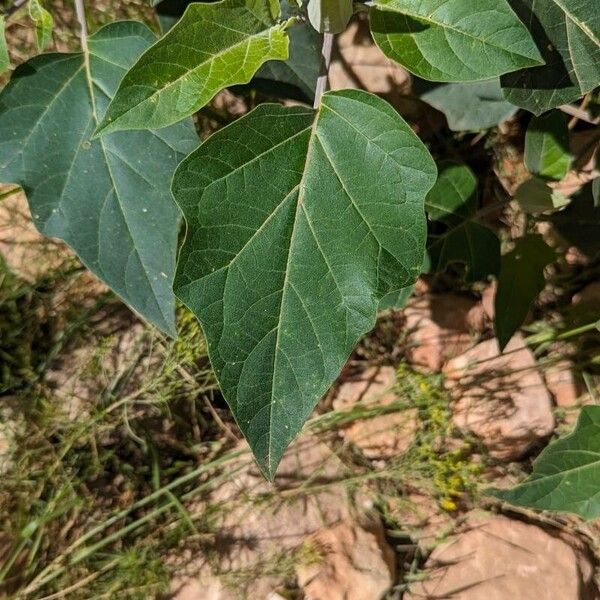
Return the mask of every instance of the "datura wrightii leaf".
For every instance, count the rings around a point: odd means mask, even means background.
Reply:
[[[373,327],[380,299],[411,285],[421,271],[426,234],[424,200],[436,177],[436,167],[424,145],[388,103],[363,91],[326,92],[319,110],[264,104],[213,135],[181,164],[173,179],[173,194],[184,214],[188,231],[180,254],[174,288],[177,295],[197,315],[206,334],[210,356],[223,393],[264,474],[271,479],[288,444],[295,438],[314,406],[336,378],[359,338]]]
[[[193,3],[188,6],[181,19],[155,44],[144,53],[124,77],[96,133],[103,134],[116,130],[159,128],[175,123],[191,115],[209,102],[217,92],[231,85],[247,83],[265,62],[276,59],[284,60],[288,58],[288,39],[285,22],[279,22],[280,8],[277,0],[224,0],[214,3]]]
[[[142,23],[119,22],[104,27],[91,37],[84,52],[68,54],[42,54],[20,66],[0,95],[0,181],[19,184],[26,193],[34,224],[43,234],[62,239],[74,249],[84,264],[146,319],[167,333],[175,335],[175,300],[172,289],[180,214],[170,195],[169,184],[176,166],[198,143],[191,119],[159,131],[120,132],[93,141],[91,137],[123,75],[139,56],[156,38]]]

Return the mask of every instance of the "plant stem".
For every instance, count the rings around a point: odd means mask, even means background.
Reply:
[[[321,62],[320,73],[316,83],[314,105],[312,106],[316,109],[320,108],[321,98],[328,86],[329,78],[329,70],[331,59],[333,40],[333,34],[329,33],[325,33],[323,37],[323,43],[321,53]]]
[[[88,34],[85,11],[83,0],[74,0],[76,15],[78,22],[80,26],[80,32],[79,34],[81,42],[82,50],[87,53],[87,40]]]

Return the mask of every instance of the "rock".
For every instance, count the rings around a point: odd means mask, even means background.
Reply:
[[[343,32],[337,36],[338,59],[334,59],[330,67],[329,75],[330,85],[332,90],[352,88],[368,89],[374,93],[390,95],[399,98],[410,90],[410,78],[407,71],[386,57],[373,42],[364,22],[355,21]]]
[[[544,377],[548,388],[554,399],[557,406],[563,408],[572,408],[578,406],[578,401],[584,392],[584,388],[574,372],[572,362],[564,360],[557,363],[546,368],[544,372]]]
[[[440,538],[445,537],[454,527],[454,520],[449,513],[441,509],[438,502],[429,494],[413,491],[403,498],[393,497],[387,501],[386,511],[394,521],[398,522],[401,526],[419,546],[422,550],[430,550],[435,547]]]
[[[541,528],[501,516],[470,517],[464,531],[454,536],[433,551],[424,567],[429,579],[411,585],[408,593],[404,595],[404,600],[422,600],[426,598],[461,600],[505,600],[509,599],[530,600],[591,600],[597,598],[593,583],[593,566],[588,556],[559,537]]]
[[[497,283],[498,282],[494,281],[487,285],[482,294],[482,306],[485,313],[487,317],[490,321],[494,321],[495,315],[495,298],[497,287]]]
[[[317,532],[306,544],[321,558],[307,565],[299,565],[296,570],[299,585],[303,590],[306,600],[381,600],[394,582],[394,553],[385,540],[383,527],[379,521],[371,524],[366,529],[352,521],[345,521],[332,527]]]
[[[591,320],[600,316],[600,280],[589,284],[572,297],[573,308],[580,320],[585,321],[587,318]]]
[[[409,303],[404,312],[406,321],[407,341],[408,346],[407,357],[412,364],[434,371],[439,371],[447,360],[462,353],[473,344],[473,333],[482,331],[485,326],[485,316],[480,303],[465,296],[451,294],[420,296]]]
[[[412,408],[400,410],[369,418],[359,419],[341,428],[342,436],[359,448],[367,458],[375,460],[390,459],[406,452],[414,440],[418,423],[417,419],[418,411]],[[365,407],[385,406],[399,400],[393,390],[396,383],[396,373],[394,368],[388,366],[369,368],[355,380],[343,382],[332,404],[336,410],[348,410],[358,403]]]
[[[495,458],[508,461],[520,458],[532,445],[552,433],[554,426],[551,398],[537,367],[534,356],[525,343],[521,334],[516,334],[501,355],[495,339],[482,342],[462,355],[448,362],[444,369],[446,381],[454,399],[453,407],[454,421],[458,428],[479,438]]]
[[[185,578],[175,579],[172,583],[170,600],[237,600],[237,598],[231,590],[227,589],[223,583],[216,577],[209,572],[206,571],[194,578]]]
[[[232,475],[213,491],[208,501],[210,507],[221,507],[211,518],[214,530],[218,532],[213,545],[206,550],[215,558],[212,574],[235,583],[236,599],[263,599],[279,587],[281,576],[273,574],[268,570],[282,558],[289,557],[309,536],[322,529],[334,525],[351,517],[351,506],[345,485],[334,483],[343,476],[343,465],[327,446],[309,435],[304,435],[290,446],[283,459],[273,484],[265,481],[248,452],[226,468]],[[184,576],[202,580],[197,574],[205,568],[202,555],[188,561]],[[310,490],[311,482],[323,486],[322,490]],[[200,504],[193,511],[203,511],[207,505]],[[248,448],[244,443],[240,448]]]

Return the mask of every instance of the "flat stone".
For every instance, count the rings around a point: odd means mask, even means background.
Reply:
[[[306,543],[320,558],[307,565],[299,565],[297,569],[298,584],[303,589],[305,600],[381,600],[394,582],[394,553],[385,540],[383,527],[378,520],[364,527],[353,521],[345,521],[330,528],[324,529],[314,534]]]
[[[517,334],[511,340],[501,355],[496,339],[482,342],[448,363],[444,368],[446,383],[454,399],[452,406],[454,421],[458,428],[479,438],[495,458],[508,461],[518,459],[534,444],[552,433],[555,423],[553,415],[551,397],[537,368],[535,359],[521,335]]]
[[[426,580],[412,584],[404,600],[444,599],[463,600],[589,600],[598,598],[593,582],[593,567],[589,557],[559,537],[539,527],[501,516],[480,516],[468,519],[465,529],[434,550],[425,564]]]

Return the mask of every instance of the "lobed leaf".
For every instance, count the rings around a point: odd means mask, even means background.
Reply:
[[[565,177],[569,170],[571,162],[571,157],[569,147],[569,133],[565,117],[560,111],[552,111],[546,115],[532,118],[526,132],[524,157],[525,165],[531,173],[547,179],[559,180]]]
[[[0,181],[21,184],[26,194],[36,227],[44,234],[62,239],[74,249],[84,264],[145,318],[169,334],[175,335],[173,280],[180,215],[170,195],[169,182],[178,162],[198,144],[191,120],[158,132],[126,132],[109,135],[99,140],[90,139],[123,75],[134,61],[156,38],[142,23],[118,22],[103,28],[89,38],[88,53],[39,55],[19,67],[0,96]]]
[[[510,490],[488,490],[490,495],[513,504],[541,510],[564,511],[578,514],[585,519],[597,519],[600,515],[600,406],[583,406],[574,431],[569,435],[550,444],[534,462],[532,475],[523,483]]]
[[[513,8],[538,42],[546,65],[522,70],[502,76],[501,81],[505,96],[509,101],[538,115],[548,110],[577,99],[600,85],[600,16],[597,0],[509,0]]]
[[[505,347],[512,337],[525,320],[533,302],[545,287],[544,268],[555,260],[555,253],[543,240],[543,236],[536,234],[530,234],[518,239],[513,250],[502,257],[497,291],[495,297],[495,328],[501,352]]]
[[[542,57],[527,29],[515,14],[506,0],[480,0],[476,2],[460,0],[375,0],[370,20],[374,41],[388,57],[396,61],[418,76],[428,80],[449,82],[485,80],[509,72],[543,63]]]
[[[389,104],[365,91],[327,92],[317,113],[303,108],[264,104],[212,136],[180,165],[173,180],[173,193],[185,216],[188,232],[180,254],[174,292],[199,318],[206,334],[211,360],[224,394],[265,475],[272,478],[288,443],[296,436],[315,405],[336,378],[360,336],[373,327],[380,299],[413,284],[421,270],[426,232],[423,199],[435,180],[436,167],[424,145]]]
[[[264,62],[275,59],[284,60],[288,58],[288,38],[283,25],[276,22],[279,15],[279,4],[271,0],[224,0],[214,3],[191,3],[180,20],[155,44],[143,54],[123,79],[96,133],[106,133],[119,130],[159,128],[175,123],[191,115],[210,101],[217,92],[229,86],[248,82]]]

